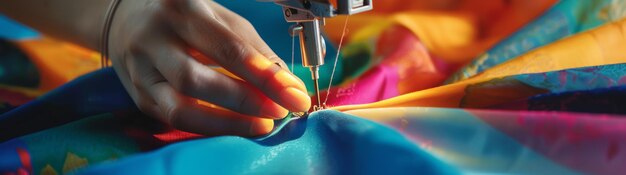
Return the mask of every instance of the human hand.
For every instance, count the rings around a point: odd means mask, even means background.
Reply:
[[[109,54],[115,70],[127,91],[141,111],[181,130],[209,135],[231,135],[254,136],[270,132],[273,127],[273,119],[285,117],[289,111],[308,111],[311,102],[303,82],[288,71],[286,64],[270,49],[247,20],[212,1],[200,0],[128,0],[122,1],[113,20],[109,41]],[[222,67],[237,77],[231,77],[216,70],[217,67]]]

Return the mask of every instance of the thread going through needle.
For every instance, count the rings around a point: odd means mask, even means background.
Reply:
[[[345,19],[343,28],[342,33],[338,47],[336,55],[334,62],[333,69],[331,74],[330,81],[328,87],[326,96],[322,105],[325,106],[330,94],[330,90],[334,76],[338,60],[338,58],[341,52],[340,52],[342,47],[343,41],[344,38],[347,30],[347,25],[349,17],[350,16],[346,16],[346,19]]]

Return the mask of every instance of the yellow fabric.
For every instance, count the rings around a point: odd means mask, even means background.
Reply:
[[[463,81],[452,84],[415,92],[389,99],[373,103],[360,105],[343,106],[332,108],[341,111],[358,109],[384,107],[417,106],[446,107],[459,107],[460,102],[465,94],[464,91],[467,86],[473,84],[488,81],[492,79],[506,76],[530,73],[537,73],[565,69],[609,64],[626,63],[626,50],[622,47],[626,45],[626,19],[604,25],[596,29],[575,35],[543,47],[492,68],[476,76]]]
[[[459,57],[466,57],[467,52],[457,52],[458,49],[476,43],[478,33],[475,27],[475,22],[467,15],[433,12],[407,12],[390,15],[384,18],[373,15],[350,17],[347,29],[348,33],[347,39],[351,42],[359,42],[377,35],[385,29],[389,28],[390,25],[401,25],[414,32],[427,47],[431,53],[438,55],[450,62],[458,62]],[[341,26],[329,25],[326,31],[341,31],[341,29],[334,27],[343,27],[343,23]],[[331,20],[344,22],[346,17],[336,17]],[[335,36],[336,32],[328,32],[332,39],[335,37],[340,38],[341,36]],[[482,51],[486,49],[478,49]]]
[[[385,0],[383,1],[374,1],[374,11],[362,14],[353,15],[349,17],[347,39],[357,42],[365,38],[364,36],[373,36],[388,26],[394,24],[399,24],[409,29],[418,36],[427,47],[430,53],[450,63],[462,64],[477,56],[527,23],[537,17],[554,4],[556,0],[494,0],[474,1],[470,0],[448,1],[416,1],[394,0]],[[331,40],[337,43],[341,37],[343,25],[346,17],[327,18],[326,30]]]

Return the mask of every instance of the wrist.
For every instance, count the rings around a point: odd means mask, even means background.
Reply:
[[[114,19],[116,12],[121,0],[112,0],[104,16],[103,25],[101,32],[101,35],[99,45],[100,50],[101,54],[101,66],[106,68],[109,64],[108,47],[109,39],[109,35],[111,27],[112,20]]]
[[[111,57],[119,57],[122,52],[129,47],[133,39],[140,35],[139,30],[140,28],[144,28],[151,19],[149,14],[152,14],[155,8],[158,4],[159,0],[121,0],[112,18],[109,27],[108,41],[107,45],[108,49],[108,55]]]

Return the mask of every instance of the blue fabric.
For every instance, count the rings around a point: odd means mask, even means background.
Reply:
[[[13,40],[34,39],[39,37],[40,36],[38,32],[25,26],[20,24],[13,20],[1,14],[0,15],[0,39]]]
[[[590,90],[576,91],[572,91],[557,93],[543,94],[532,97],[528,99],[528,110],[533,110],[566,111],[591,113],[610,114],[626,114],[626,109],[623,104],[626,104],[626,85],[607,88],[601,88]]]
[[[545,151],[554,150],[565,144],[560,142],[538,151],[524,144],[539,142],[546,138],[528,134],[518,134],[513,121],[527,121],[516,118],[516,112],[505,115],[499,111],[466,111],[459,109],[416,108],[412,109],[386,108],[376,114],[385,114],[382,125],[346,114],[333,111],[324,111],[313,113],[307,118],[288,120],[277,128],[276,132],[267,137],[254,139],[230,136],[207,138],[173,144],[151,152],[141,153],[140,145],[132,144],[136,142],[145,142],[146,138],[131,131],[146,132],[147,137],[153,137],[151,126],[134,127],[130,120],[139,119],[136,115],[95,115],[112,111],[137,110],[111,68],[98,71],[77,79],[37,100],[16,109],[0,117],[0,130],[9,132],[0,132],[1,136],[15,135],[13,131],[30,135],[0,144],[1,150],[7,152],[0,163],[0,171],[13,169],[20,166],[19,159],[12,151],[17,147],[27,149],[31,155],[33,168],[36,172],[49,163],[54,167],[64,167],[65,153],[70,152],[89,161],[89,165],[76,173],[95,174],[184,174],[195,173],[238,174],[242,173],[259,174],[274,173],[297,174],[342,174],[346,173],[363,174],[371,173],[414,174],[452,174],[461,171],[465,173],[489,172],[570,174],[580,166],[562,165],[573,159],[563,156],[554,163]],[[624,94],[623,88],[617,87],[608,92],[617,94],[609,95],[619,100]],[[533,131],[533,127],[553,126],[549,123],[517,127]],[[589,147],[587,153],[604,152],[604,146]],[[117,160],[113,162],[101,162],[109,159],[105,153],[112,153]],[[82,120],[37,133],[35,132],[80,119]],[[562,119],[555,115],[535,117],[546,119]],[[508,134],[499,131],[513,128],[515,132]],[[621,170],[611,166],[610,173]],[[139,121],[139,125],[151,125],[147,122]],[[14,144],[21,140],[27,144]],[[572,69],[564,72],[579,72]],[[499,121],[486,120],[490,117]],[[581,168],[590,172],[598,171]],[[564,140],[557,136],[556,141]],[[623,102],[617,101],[615,107]],[[366,112],[372,113],[376,108]],[[520,135],[525,137],[514,139]]]
[[[242,174],[375,174],[453,174],[459,171],[463,173],[564,174],[611,172],[623,172],[619,167],[621,159],[606,159],[610,162],[597,165],[589,163],[599,159],[587,159],[589,155],[603,156],[607,154],[620,158],[621,152],[610,153],[614,148],[605,146],[616,138],[623,138],[620,130],[601,131],[592,128],[602,128],[624,123],[618,119],[607,120],[605,114],[603,119],[592,122],[596,116],[586,116],[567,119],[573,114],[489,111],[437,108],[386,108],[351,111],[354,116],[385,114],[377,119],[380,124],[334,111],[323,111],[314,113],[307,118],[288,120],[269,136],[255,139],[230,136],[207,138],[177,143],[149,152],[132,143],[145,141],[128,130],[146,132],[152,138],[151,126],[137,127],[132,124],[151,125],[146,121],[131,122],[140,116],[130,115],[91,115],[100,111],[133,109],[134,105],[124,92],[112,69],[104,69],[81,78],[62,87],[63,91],[55,91],[32,103],[51,106],[34,112],[21,106],[11,117],[23,118],[22,122],[40,123],[49,120],[60,120],[69,121],[76,117],[84,119],[61,126],[14,139],[0,144],[0,172],[11,171],[22,166],[14,148],[23,148],[30,153],[33,169],[36,173],[48,164],[59,170],[68,165],[66,155],[70,153],[88,160],[89,164],[75,173],[82,174]],[[567,141],[571,133],[588,130],[594,132],[587,136],[576,136],[576,143],[589,143],[595,146],[582,147]],[[615,100],[623,99],[624,91],[622,87],[611,88]],[[88,103],[95,106],[78,110],[59,110]],[[97,99],[106,97],[119,98],[115,103],[106,103]],[[65,99],[64,105],[57,105],[47,98]],[[606,171],[591,169],[601,165],[607,165]],[[570,153],[560,151],[575,151],[577,156],[572,158]],[[6,125],[0,121],[0,130],[4,131]],[[38,106],[28,104],[29,109]],[[550,154],[556,149],[559,154]],[[579,164],[590,165],[582,168]],[[83,95],[92,101],[83,99]],[[103,97],[94,96],[101,93]],[[112,159],[116,161],[103,162]]]
[[[13,86],[17,86],[31,88],[37,88],[40,82],[39,71],[33,63],[23,51],[11,42],[2,40],[0,40],[0,84]]]
[[[113,111],[137,111],[137,109],[112,68],[108,68],[85,75],[50,92],[36,100],[5,113],[0,116],[0,130],[9,132],[0,132],[0,141],[5,141],[9,139],[71,122],[88,116],[92,116]],[[41,114],[45,111],[45,115]]]
[[[22,148],[26,147],[26,145],[23,141],[17,140],[11,140],[0,144],[0,172],[6,171],[8,170],[13,171],[17,171],[16,167],[23,167],[22,163],[18,161],[13,161],[16,160],[20,160],[20,156],[18,154],[16,150],[16,148]]]
[[[96,165],[78,171],[77,174],[456,174],[457,170],[430,155],[396,131],[383,125],[342,113],[328,110],[313,113],[308,117],[294,119],[277,128],[278,131],[267,137],[256,139],[250,139],[233,136],[217,137],[179,143],[171,145],[157,151],[126,158],[118,161]]]
[[[512,78],[530,86],[538,88],[546,89],[553,93],[562,92],[598,89],[626,84],[626,64],[609,64],[611,65],[593,66],[576,68],[554,71],[541,73],[525,74],[510,76]]]
[[[456,169],[427,153],[395,130],[374,122],[334,111],[320,111],[312,114],[306,118],[287,120],[277,127],[274,133],[267,137],[254,139],[232,136],[217,137],[177,143],[152,152],[132,156],[112,162],[97,164],[102,158],[95,159],[76,148],[61,146],[55,148],[71,151],[91,159],[90,166],[83,170],[79,170],[78,174],[165,174],[214,173],[219,174],[264,173],[311,174],[338,174],[349,173],[364,174],[375,173],[412,174],[416,173],[435,174],[451,174],[458,173]],[[85,125],[81,128],[101,127],[115,130],[103,135],[110,135],[126,127],[112,127],[116,122],[101,122],[113,115],[96,115],[112,111],[136,111],[135,106],[123,88],[113,69],[107,68],[84,76],[61,87],[34,101],[0,116],[0,128],[13,132],[0,132],[3,140],[28,134],[30,135],[1,144],[5,146],[14,141],[27,140],[32,144],[38,143],[32,141],[44,138],[54,138],[53,130],[39,131],[66,124],[58,128],[66,128],[56,133],[75,128],[74,123],[65,124],[77,120]],[[42,166],[52,159],[46,159],[41,152],[33,152],[38,144],[31,146],[18,146],[28,148],[38,161],[33,162],[36,170],[40,170]],[[52,161],[56,167],[61,166],[64,155],[55,156],[62,162]],[[94,117],[101,119],[99,125],[93,122],[83,123]],[[126,139],[113,139],[112,142],[129,143]],[[7,163],[4,170],[19,166]],[[84,144],[89,145],[97,142],[83,140]],[[118,125],[124,125],[124,121],[119,121]],[[137,116],[123,117],[129,119]],[[70,138],[81,139],[71,136],[66,136]],[[8,160],[19,160],[14,157]],[[86,146],[90,149],[95,146]]]

